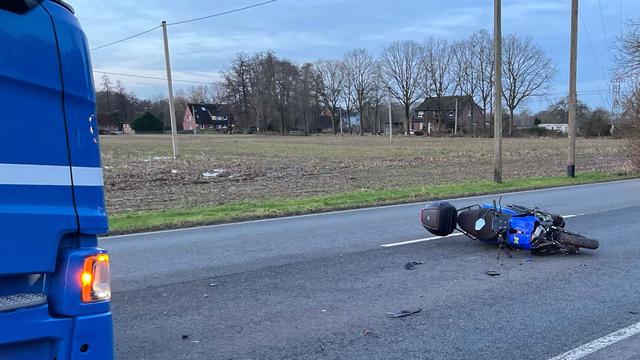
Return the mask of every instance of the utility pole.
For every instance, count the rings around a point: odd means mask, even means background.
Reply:
[[[170,60],[168,38],[167,29],[167,25],[166,21],[162,21],[162,25],[164,41],[164,48],[166,69],[168,85],[169,101],[169,106],[171,126],[172,141],[173,151],[173,155],[174,159],[178,157],[177,138],[177,133],[175,113],[174,104],[174,100],[172,78],[172,74]]]
[[[502,71],[501,67],[502,63],[502,53],[501,18],[501,0],[494,0],[494,28],[495,60],[495,83],[494,128],[494,181],[497,183],[502,183]]]
[[[389,122],[389,137],[390,143],[392,140],[393,127],[392,124],[392,110],[391,93],[389,93],[388,96],[388,104]]]
[[[572,0],[571,27],[570,61],[570,73],[569,96],[569,107],[568,111],[569,115],[568,124],[569,122],[569,148],[567,168],[567,177],[575,177],[576,134],[576,115],[577,93],[576,87],[577,71],[577,43],[578,21],[578,0]]]

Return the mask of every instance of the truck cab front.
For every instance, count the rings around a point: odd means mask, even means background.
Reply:
[[[103,183],[95,109],[95,95],[87,41],[71,7],[61,1],[45,0],[14,0],[0,2],[0,122],[2,129],[0,133],[0,359],[111,359],[113,355],[112,322],[110,310],[109,255],[97,246],[97,236],[108,231],[103,191]]]

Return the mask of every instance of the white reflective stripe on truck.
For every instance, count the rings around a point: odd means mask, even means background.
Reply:
[[[103,186],[103,172],[102,168],[96,167],[72,167],[73,177],[73,182],[75,186]]]
[[[71,175],[68,166],[43,165],[21,164],[6,164],[0,163],[0,185],[20,185],[43,186],[71,186]],[[101,168],[95,167],[72,167],[74,178],[74,184],[78,186],[103,186],[103,173]]]

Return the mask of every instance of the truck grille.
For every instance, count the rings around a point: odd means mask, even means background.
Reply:
[[[13,310],[47,304],[47,296],[44,294],[31,294],[20,294],[5,296],[0,296],[0,312],[10,311]]]

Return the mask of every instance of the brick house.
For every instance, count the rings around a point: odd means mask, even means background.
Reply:
[[[413,130],[425,130],[430,133],[440,125],[440,131],[445,132],[453,132],[456,122],[456,113],[457,115],[457,133],[470,134],[477,134],[489,126],[485,121],[482,108],[476,104],[471,96],[446,96],[444,97],[429,97],[414,109],[414,113],[411,126]]]
[[[235,119],[229,106],[218,104],[204,104],[188,103],[183,120],[183,130],[197,132],[197,131],[210,130],[220,131],[224,132],[229,131],[235,126]]]
[[[112,135],[123,134],[123,128],[122,124],[113,117],[108,114],[98,114],[97,119],[98,128],[99,134]]]

